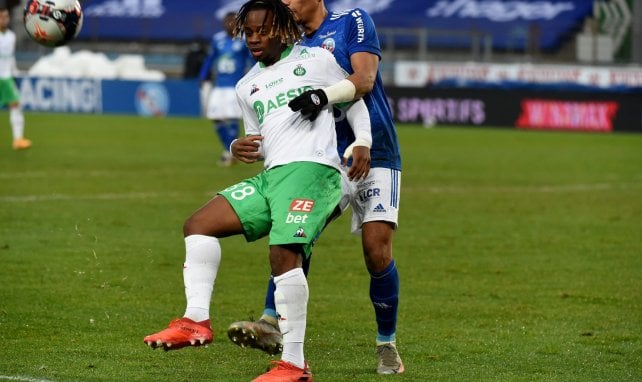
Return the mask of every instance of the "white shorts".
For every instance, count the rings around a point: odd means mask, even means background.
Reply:
[[[400,196],[401,171],[387,168],[371,168],[367,178],[357,182],[351,181],[348,179],[345,171],[341,171],[342,177],[342,197],[340,203],[340,207],[342,212],[350,205],[352,208],[352,222],[351,229],[352,233],[360,233],[362,225],[367,222],[376,221],[383,221],[393,223],[396,230],[398,223],[398,212]]]
[[[236,97],[235,88],[231,87],[230,88],[224,87],[225,88],[214,87],[211,91],[207,104],[206,115],[207,118],[213,120],[238,119],[242,118],[242,113]]]

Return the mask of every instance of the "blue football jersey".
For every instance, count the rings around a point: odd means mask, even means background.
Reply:
[[[225,31],[214,34],[211,43],[210,53],[207,58],[202,67],[199,76],[199,80],[205,80],[212,69],[212,65],[216,65],[214,87],[235,87],[236,83],[246,74],[246,70],[256,63],[244,42],[244,41],[230,37]]]
[[[351,55],[358,52],[368,52],[381,57],[381,49],[374,23],[369,15],[362,9],[356,8],[351,10],[329,13],[314,35],[302,37],[301,45],[308,46],[320,46],[332,52],[340,66],[350,74],[354,72],[350,60]],[[369,111],[373,141],[371,151],[371,167],[383,167],[401,170],[401,161],[398,141],[391,110],[386,97],[380,72],[377,70],[377,76],[372,91],[363,98]],[[351,128],[339,110],[335,109],[339,155],[342,155],[348,145],[354,141],[354,135]]]

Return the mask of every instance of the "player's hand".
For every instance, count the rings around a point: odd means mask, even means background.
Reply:
[[[321,111],[328,103],[328,97],[322,89],[317,89],[315,90],[309,90],[304,92],[289,102],[288,105],[293,112],[301,111],[303,118],[313,121],[315,120]]]
[[[348,178],[352,181],[358,181],[367,177],[369,173],[371,160],[370,153],[370,149],[365,146],[353,146],[351,154],[347,158],[344,154],[343,165],[346,166],[349,158],[352,157],[352,163],[347,173]]]
[[[258,135],[254,135],[252,136],[247,136],[239,138],[231,144],[231,152],[234,157],[240,161],[246,163],[253,163],[262,158],[259,150],[260,142],[265,137]]]

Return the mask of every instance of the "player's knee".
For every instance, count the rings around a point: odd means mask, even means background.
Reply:
[[[384,271],[392,261],[392,253],[391,242],[371,240],[373,241],[363,243],[363,249],[365,262],[368,269],[372,272],[378,273]]]
[[[372,272],[382,272],[392,261],[392,241],[394,230],[393,226],[387,222],[379,221],[365,223],[362,227],[362,242],[364,258],[368,269]]]
[[[195,223],[193,217],[190,217],[184,222],[183,227],[183,232],[184,236],[188,236],[196,233],[194,229]]]
[[[278,276],[302,265],[303,255],[302,248],[300,245],[292,244],[288,245],[270,246],[270,262],[272,275]]]
[[[210,234],[209,230],[205,227],[205,223],[200,219],[199,219],[197,215],[192,215],[184,222],[183,226],[183,230],[184,236],[194,235],[198,234],[203,235]]]

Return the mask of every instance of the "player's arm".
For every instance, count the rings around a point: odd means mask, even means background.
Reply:
[[[379,63],[379,56],[369,52],[355,52],[350,57],[351,65],[354,72],[345,79],[323,89],[317,89],[324,93],[327,98],[327,104],[333,104],[353,101],[361,98],[372,91],[377,75]]]
[[[349,80],[346,77],[338,82],[325,88],[310,90],[304,92],[289,102],[288,105],[294,112],[300,111],[304,118],[314,121],[321,111],[326,105],[333,104],[344,103],[352,101],[356,92],[356,86]]]
[[[350,102],[355,100],[356,88],[352,81],[347,79],[348,75],[338,64],[332,54],[318,47],[317,50],[318,59],[315,64],[323,65],[324,71],[328,75],[324,77],[325,83],[331,85],[322,88],[306,91],[291,100],[288,104],[292,111],[301,113],[304,118],[314,121],[326,105],[332,105]]]
[[[216,55],[216,44],[212,40],[210,51],[202,65],[199,74],[199,81],[201,84],[206,81],[211,71]]]
[[[351,81],[355,88],[355,98],[360,98],[372,91],[377,75],[379,63],[379,57],[375,54],[367,52],[355,52],[350,57],[350,61],[354,72],[346,79]]]
[[[352,127],[355,137],[355,141],[347,147],[344,153],[343,164],[347,165],[348,159],[352,156],[352,163],[347,173],[349,180],[359,180],[367,177],[369,172],[371,159],[370,154],[370,149],[372,141],[369,113],[364,101],[360,99],[349,107],[346,111],[346,117],[350,126]]]
[[[263,138],[260,133],[259,123],[255,113],[252,108],[248,103],[249,101],[244,98],[243,94],[249,94],[246,91],[238,90],[243,87],[237,83],[236,92],[237,100],[240,106],[242,114],[242,118],[244,123],[245,136],[234,140],[230,145],[229,150],[235,158],[244,163],[253,163],[263,159],[263,155],[260,142]]]
[[[348,79],[353,82],[356,89],[355,96],[357,98],[362,97],[371,92],[377,78],[379,65],[381,60],[381,49],[376,29],[374,22],[368,13],[362,9],[358,9],[355,13],[361,16],[360,24],[355,17],[351,18],[346,30],[347,35],[345,42],[346,48],[350,58],[351,73]]]
[[[263,138],[263,136],[257,135],[250,135],[235,139],[231,144],[229,150],[236,159],[245,163],[253,163],[262,160],[263,156],[261,150],[260,142]]]

